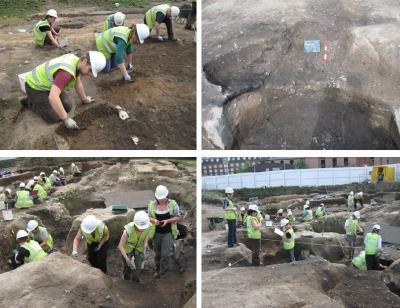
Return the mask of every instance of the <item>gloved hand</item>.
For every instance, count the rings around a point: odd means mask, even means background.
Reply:
[[[124,75],[124,80],[126,81],[133,82],[133,79],[128,73],[127,71]]]
[[[127,112],[123,110],[120,110],[119,112],[119,116],[121,120],[125,120],[129,118],[129,116]]]
[[[66,128],[71,129],[79,129],[79,127],[76,122],[72,119],[68,117],[68,118],[64,120],[64,124]]]
[[[126,68],[128,73],[133,71],[134,69],[134,67],[132,63],[129,63]]]
[[[85,104],[93,103],[95,100],[93,97],[89,96],[87,96],[82,102]]]
[[[100,250],[102,246],[100,245],[96,245],[98,246],[94,249],[92,250],[95,252],[101,251]]]
[[[74,257],[78,257],[78,252],[74,250],[74,252],[73,250],[71,256]]]
[[[136,270],[135,259],[134,255],[133,257],[132,255],[130,262],[128,264],[131,269]]]
[[[158,36],[157,39],[157,41],[161,42],[165,41],[164,40],[162,36]]]

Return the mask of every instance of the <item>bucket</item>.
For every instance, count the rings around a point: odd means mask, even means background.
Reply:
[[[18,76],[20,84],[21,91],[25,93],[26,94],[25,84],[26,80],[27,72],[25,73],[19,74]]]
[[[4,201],[1,201],[0,204],[0,210],[5,210],[6,208]]]
[[[3,218],[5,221],[9,221],[13,220],[13,215],[12,210],[3,210],[2,212]]]

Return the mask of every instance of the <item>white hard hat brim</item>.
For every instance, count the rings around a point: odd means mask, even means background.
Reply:
[[[96,230],[96,225],[93,229],[89,229],[82,225],[82,231],[87,234],[90,234]]]
[[[161,193],[163,194],[159,193],[155,193],[155,197],[157,200],[161,200],[166,198],[168,197],[168,193]]]
[[[147,229],[150,225],[150,223],[149,221],[146,225],[142,226],[140,226],[135,223],[134,223],[137,228],[141,230]]]

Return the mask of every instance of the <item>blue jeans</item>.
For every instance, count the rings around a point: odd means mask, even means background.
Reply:
[[[236,219],[229,219],[231,220],[227,220],[228,226],[228,247],[233,247],[236,243],[237,245],[236,232]]]
[[[112,70],[111,69],[118,66],[116,62],[116,54],[112,54],[110,59],[106,60],[106,65],[103,71],[104,73],[108,73]]]
[[[289,259],[289,262],[293,262],[296,261],[295,258],[294,253],[294,249],[289,249],[291,250],[287,250]]]

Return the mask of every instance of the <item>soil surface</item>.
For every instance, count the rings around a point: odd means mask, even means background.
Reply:
[[[184,29],[184,23],[175,22],[174,29],[178,41],[159,43],[150,38],[142,45],[135,45],[134,62],[135,70],[131,75],[136,79],[134,83],[127,84],[122,82],[122,77],[117,69],[109,74],[100,74],[97,79],[88,77],[83,78],[86,94],[96,98],[95,104],[82,106],[74,91],[70,91],[70,97],[76,104],[76,120],[81,130],[74,132],[67,131],[62,124],[47,124],[39,116],[28,110],[21,110],[19,100],[23,95],[19,87],[17,75],[28,71],[47,60],[61,55],[67,52],[48,48],[36,48],[32,40],[31,30],[39,17],[35,16],[25,19],[21,24],[0,28],[0,35],[0,122],[0,132],[8,137],[0,140],[0,148],[5,149],[195,149],[196,143],[196,45],[193,41],[194,32]],[[112,11],[102,11],[97,7],[67,7],[59,5],[55,9],[61,12],[58,22],[62,28],[61,34],[68,39],[67,51],[79,54],[95,49],[94,34],[102,29],[102,22]],[[128,24],[143,22],[144,8],[125,8],[121,11],[128,10],[127,17]],[[121,106],[129,113],[130,119],[123,121],[119,119],[118,114],[112,107],[117,105]],[[136,145],[132,140],[132,136],[140,139]],[[27,29],[25,33],[18,32],[18,29]],[[162,27],[162,34],[167,30]]]

